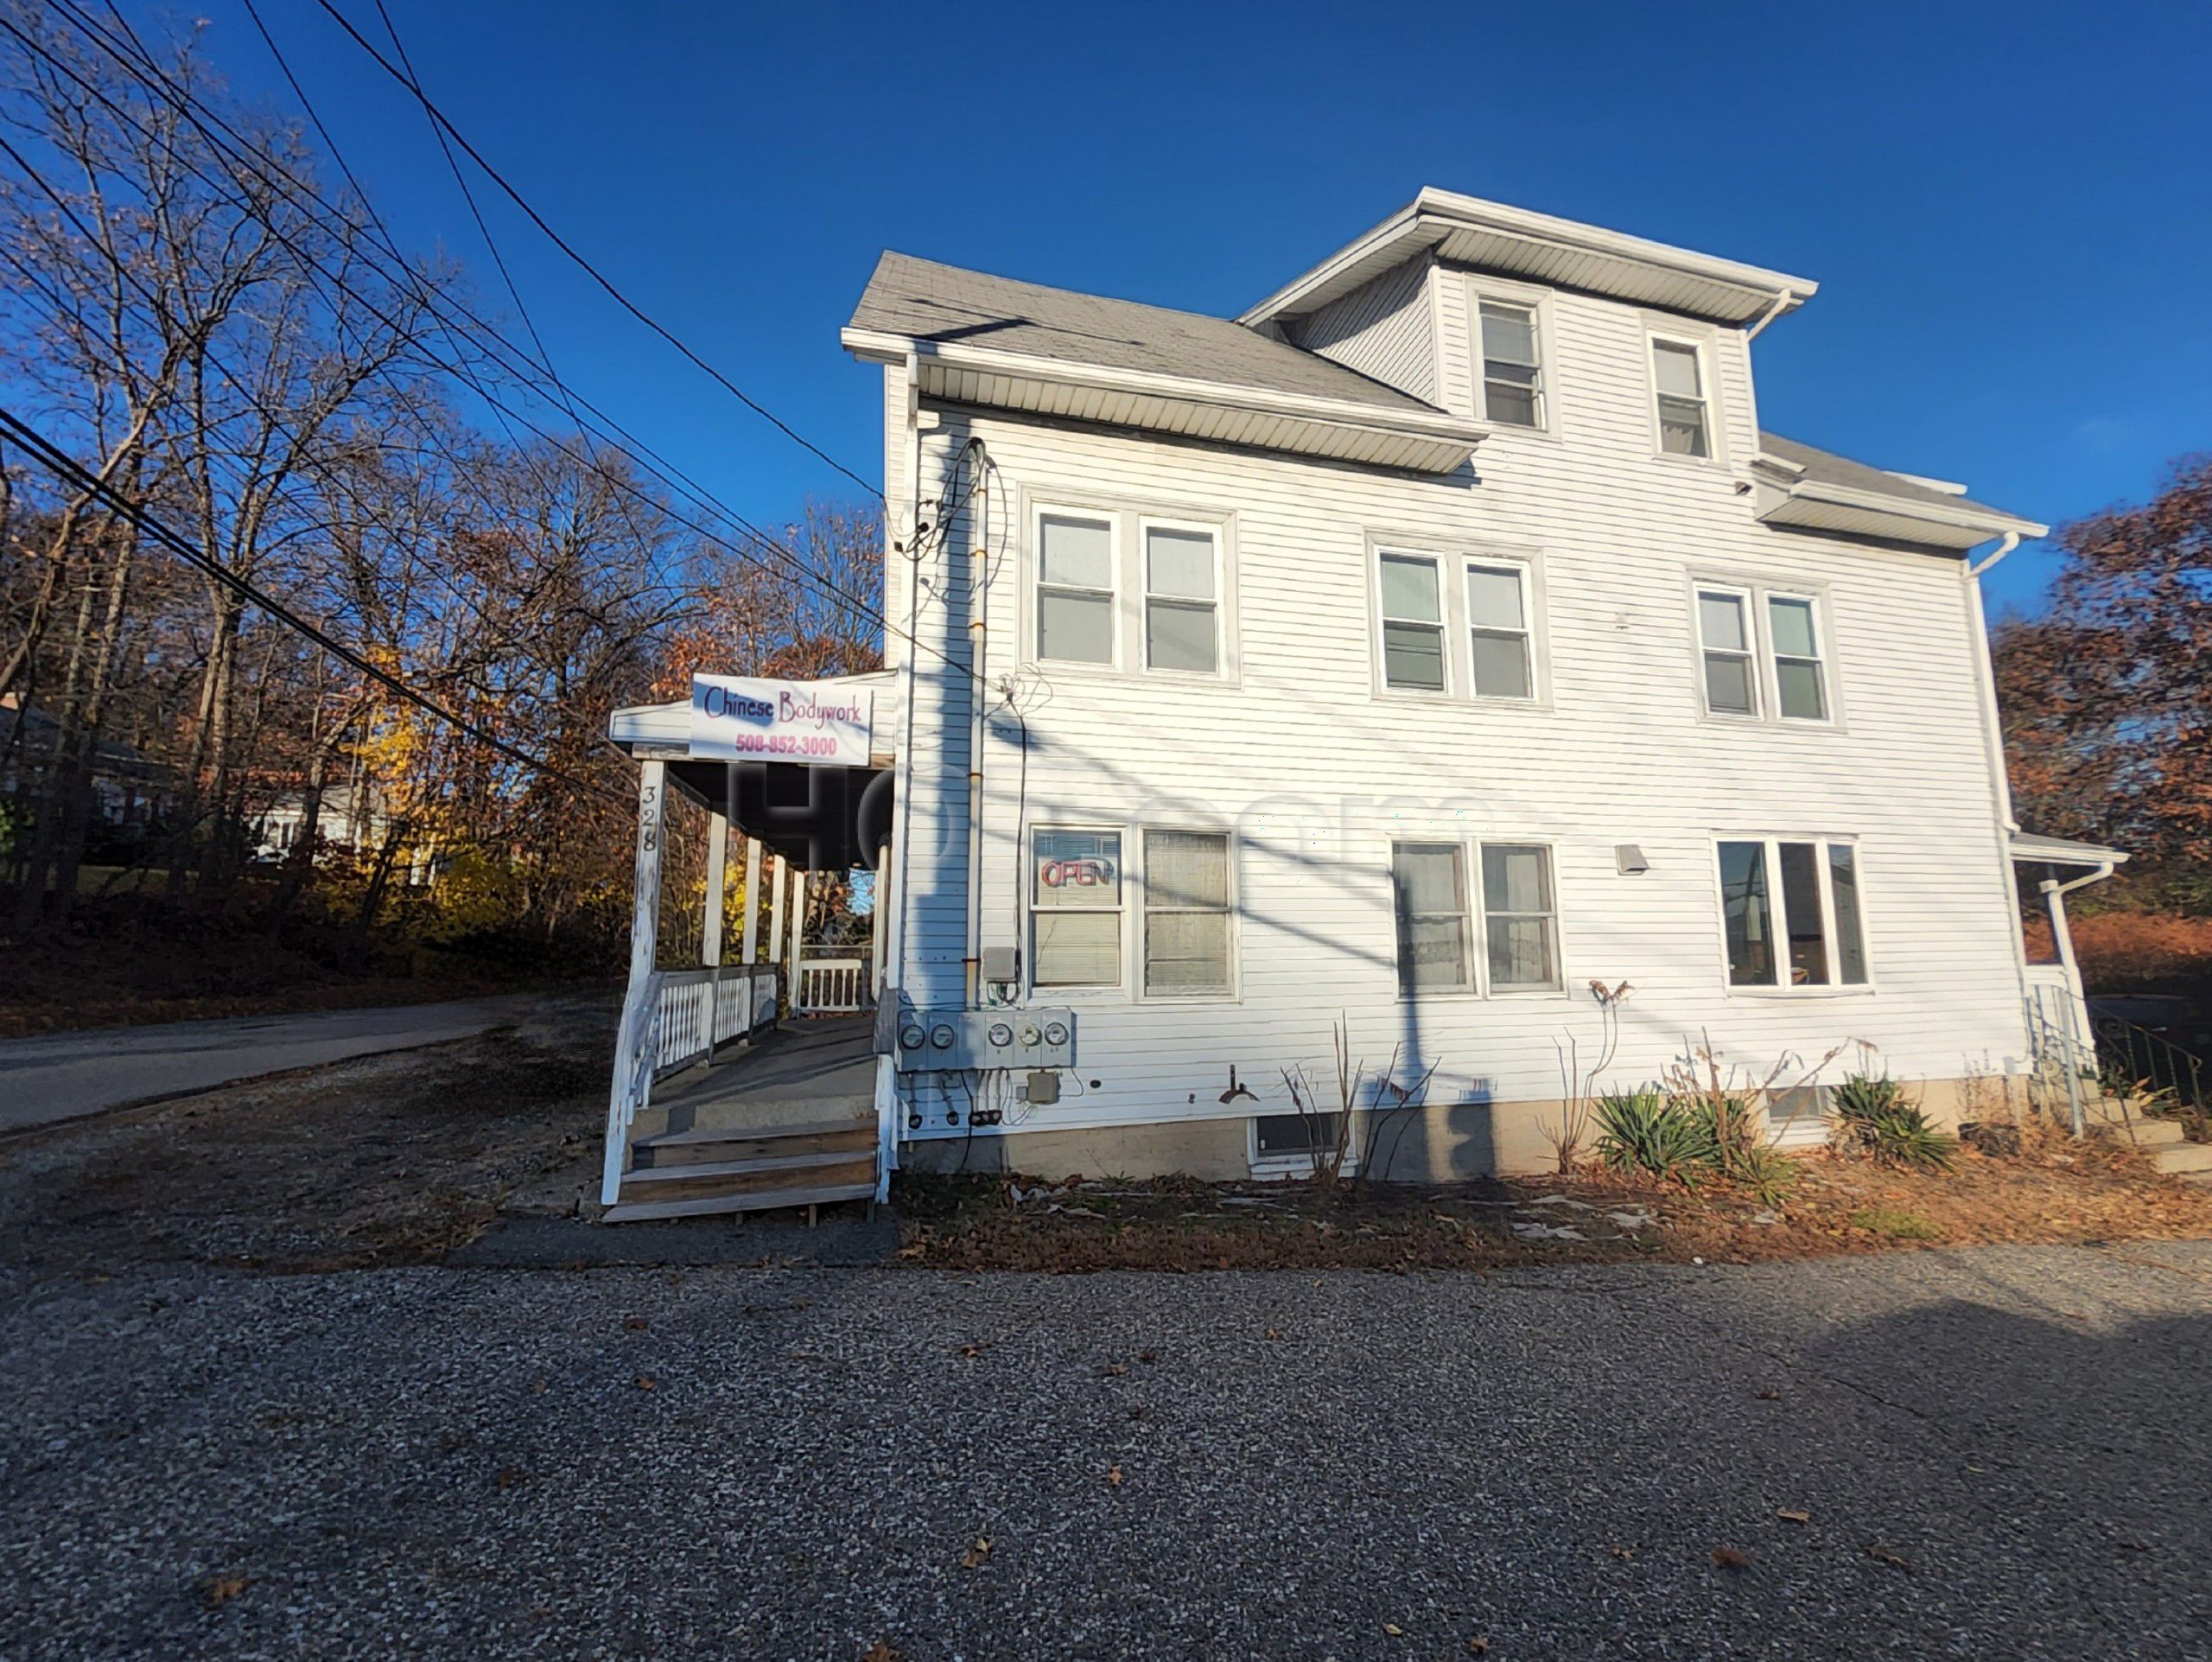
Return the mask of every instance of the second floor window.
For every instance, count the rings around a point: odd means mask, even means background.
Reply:
[[[1431,557],[1384,552],[1380,557],[1380,591],[1385,685],[1390,688],[1438,691],[1446,690],[1445,640],[1437,559]]]
[[[1473,685],[1477,697],[1525,699],[1533,697],[1534,682],[1526,568],[1518,565],[1471,563],[1466,568]]]
[[[1806,597],[1771,595],[1768,596],[1770,637],[1773,654],[1778,712],[1785,719],[1824,721],[1828,714],[1825,679],[1815,601]]]
[[[1786,722],[1828,723],[1834,716],[1820,601],[1814,596],[1751,586],[1705,583],[1696,589],[1696,616],[1701,689],[1706,710],[1713,715],[1755,718],[1769,713]]]
[[[1216,538],[1210,532],[1150,525],[1144,531],[1146,667],[1213,675],[1219,668],[1219,608]]]
[[[1707,709],[1716,714],[1756,716],[1758,711],[1756,661],[1751,645],[1748,596],[1740,591],[1700,588],[1696,597]]]
[[[1109,665],[1116,659],[1115,631],[1114,528],[1110,520],[1047,513],[1039,521],[1037,604],[1038,655],[1040,659]]]
[[[1661,448],[1663,453],[1703,458],[1711,455],[1708,410],[1699,350],[1693,345],[1656,339],[1652,345]]]
[[[1545,423],[1537,315],[1532,308],[1486,299],[1479,303],[1484,414],[1493,423],[1541,429]]]

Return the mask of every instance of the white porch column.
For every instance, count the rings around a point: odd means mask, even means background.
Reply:
[[[772,914],[768,946],[768,961],[772,964],[780,961],[785,914],[785,878],[787,867],[785,856],[778,855],[774,857],[771,879]]]
[[[887,843],[879,847],[874,877],[874,893],[871,917],[871,995],[880,1001],[885,980],[885,948],[890,878],[889,848]]]
[[[744,877],[744,917],[742,931],[741,961],[747,967],[757,962],[760,887],[762,847],[758,837],[747,837]]]
[[[653,1044],[654,989],[664,837],[664,762],[650,757],[639,764],[639,820],[633,872],[633,901],[629,975],[618,1036],[602,1172],[602,1204],[614,1205],[626,1158],[626,1139],[632,1120],[643,1102],[637,1079],[650,1077]]]
[[[804,869],[795,869],[792,873],[792,898],[790,952],[793,988],[797,987],[799,971],[810,874]]]
[[[721,813],[710,814],[704,915],[702,927],[702,962],[707,967],[719,967],[721,958],[728,825],[728,818]]]

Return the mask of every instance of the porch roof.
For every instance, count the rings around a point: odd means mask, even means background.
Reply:
[[[2129,852],[2088,843],[2017,831],[2010,838],[2012,857],[2015,862],[2093,867],[2120,864],[2130,859]]]

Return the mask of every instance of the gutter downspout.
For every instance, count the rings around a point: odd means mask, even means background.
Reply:
[[[2077,1040],[2094,1056],[2094,1044],[2088,1033],[2086,999],[2074,951],[2063,896],[2074,890],[2109,878],[2114,872],[2114,863],[2107,860],[2086,875],[2063,882],[2047,878],[2038,886],[2045,901],[2056,948],[2067,980],[2068,1002],[2067,1023],[2063,1037],[2072,1133],[2078,1140],[2086,1130],[2081,1082],[2082,1069],[2075,1048]]]
[[[970,728],[968,754],[969,787],[966,939],[964,958],[964,1009],[981,1009],[980,963],[982,919],[983,775],[982,764],[986,725],[985,700],[988,640],[988,507],[984,449],[980,439],[972,439],[966,449],[969,468],[978,469],[969,494],[968,576]]]
[[[904,549],[893,541],[887,557],[907,558],[908,607],[903,685],[903,735],[893,768],[898,825],[889,860],[880,863],[877,885],[880,910],[887,876],[892,879],[892,901],[880,971],[883,981],[878,1004],[895,1016],[904,986],[911,863],[919,574],[918,557],[922,455],[918,353],[909,350],[905,360],[907,443],[910,486],[908,507],[909,533]],[[878,1120],[877,1204],[887,1200],[890,1175],[897,1167],[902,1103],[893,1055],[885,1053],[876,1056],[875,1103]]]
[[[1788,305],[1797,298],[1794,290],[1784,287],[1769,309],[1747,329],[1745,338],[1747,341],[1753,340],[1770,323],[1777,318]]]
[[[1977,675],[1986,749],[1996,787],[2001,823],[2007,837],[2018,831],[2003,750],[2000,716],[1995,692],[1993,659],[1979,584],[1980,577],[2017,548],[2021,539],[2018,532],[2006,532],[1995,551],[1977,564],[1966,566],[1962,570],[1977,657]]]

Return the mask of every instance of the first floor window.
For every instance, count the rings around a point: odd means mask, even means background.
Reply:
[[[1473,685],[1477,697],[1524,699],[1533,697],[1533,665],[1527,591],[1527,569],[1520,565],[1470,563],[1466,570]]]
[[[1446,686],[1443,620],[1437,560],[1433,557],[1386,552],[1380,555],[1380,588],[1384,679],[1388,687],[1441,691]]]
[[[1732,985],[1803,987],[1865,984],[1868,979],[1855,848],[1850,844],[1783,839],[1722,841],[1719,858],[1729,980]]]
[[[1467,989],[1472,985],[1468,948],[1468,912],[1463,850],[1458,844],[1398,843],[1393,845],[1393,886],[1399,982],[1401,993]]]
[[[1122,839],[1119,831],[1040,830],[1034,833],[1032,868],[1032,983],[1038,987],[1111,987],[1122,983]]]
[[[1481,848],[1484,918],[1490,988],[1494,991],[1560,987],[1556,939],[1556,913],[1549,849],[1542,844],[1484,844]]]
[[[1046,513],[1039,520],[1037,595],[1038,657],[1042,659],[1109,665],[1115,660],[1114,528],[1110,520]]]
[[[1229,837],[1223,833],[1147,829],[1144,833],[1144,897],[1143,986],[1147,996],[1224,994],[1231,990]]]

